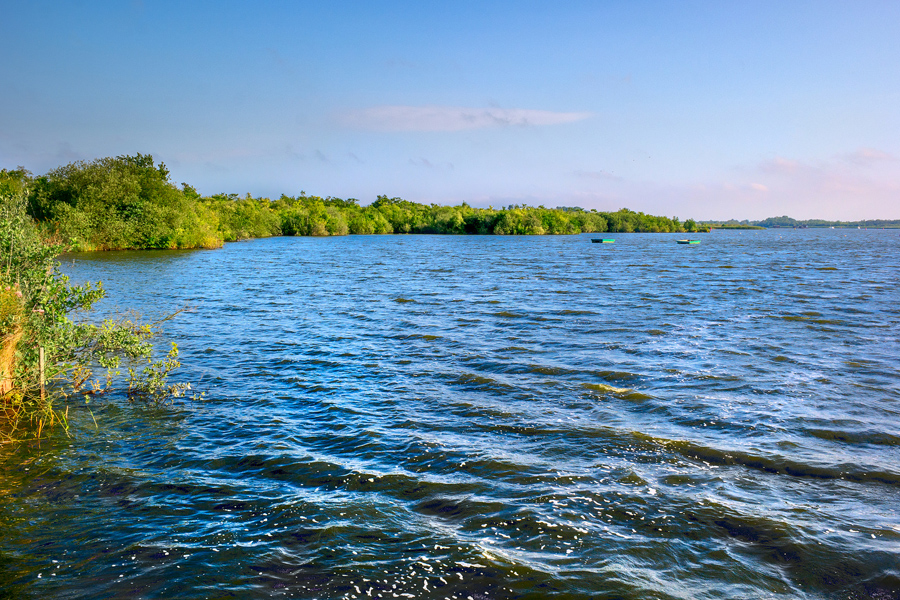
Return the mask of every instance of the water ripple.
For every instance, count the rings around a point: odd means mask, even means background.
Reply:
[[[700,247],[684,248],[668,235],[618,234],[615,247],[598,249],[584,236],[547,237],[357,236],[335,239],[283,238],[231,244],[219,251],[106,253],[68,257],[65,268],[75,280],[102,279],[110,293],[103,310],[132,305],[151,318],[189,305],[167,332],[181,347],[186,376],[209,393],[201,403],[164,409],[141,408],[116,397],[69,410],[77,435],[3,451],[0,593],[8,597],[109,598],[560,598],[699,599],[753,597],[888,599],[900,597],[900,470],[900,313],[896,279],[900,238],[890,231],[777,231],[712,233]]]

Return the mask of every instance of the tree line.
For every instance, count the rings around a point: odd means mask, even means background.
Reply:
[[[45,239],[74,251],[142,248],[215,248],[228,241],[273,236],[326,236],[356,234],[469,234],[524,235],[635,232],[663,233],[707,231],[710,226],[798,227],[849,226],[888,227],[900,225],[900,221],[868,221],[849,222],[814,220],[798,221],[785,216],[756,221],[701,223],[622,209],[609,212],[570,207],[552,208],[514,205],[498,208],[476,208],[464,203],[457,206],[418,203],[382,195],[365,207],[357,200],[301,194],[273,199],[222,193],[204,197],[190,184],[175,185],[166,166],[149,155],[138,154],[70,163],[36,177],[23,168],[0,170],[0,193],[19,190],[25,194],[27,212]]]
[[[327,236],[357,234],[465,234],[530,235],[617,232],[676,232],[706,230],[704,226],[690,219],[682,223],[677,219],[623,209],[612,213],[571,207],[552,208],[515,205],[499,208],[476,208],[464,203],[457,206],[428,205],[382,195],[365,207],[358,200],[300,194],[273,199],[222,193],[205,197],[189,184],[174,185],[164,163],[157,164],[151,155],[137,154],[70,163],[36,177],[23,168],[0,171],[0,192],[22,190],[27,199],[27,210],[44,238],[76,251],[146,248],[215,248],[227,241],[274,236]]]

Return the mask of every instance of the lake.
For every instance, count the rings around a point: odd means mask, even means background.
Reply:
[[[615,234],[615,244],[591,244],[590,236],[354,236],[335,238],[276,238],[229,244],[220,250],[117,252],[63,256],[63,269],[76,282],[102,280],[108,292],[100,314],[135,309],[149,319],[188,308],[165,326],[159,349],[176,340],[184,365],[177,375],[207,394],[200,401],[156,408],[131,405],[118,395],[71,403],[72,434],[0,451],[0,598],[369,598],[534,599],[900,598],[900,233],[896,230],[767,230],[700,233],[700,245],[676,245],[681,234]]]

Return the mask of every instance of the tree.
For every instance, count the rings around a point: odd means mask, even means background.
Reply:
[[[156,165],[152,156],[139,154],[98,159],[89,163],[81,161],[59,167],[38,178],[29,197],[29,214],[55,233],[60,241],[72,248],[85,250],[98,249],[213,247],[221,246],[221,241],[216,235],[216,223],[213,215],[203,210],[190,196],[197,192],[186,184],[182,192],[169,181],[169,172],[163,163]]]

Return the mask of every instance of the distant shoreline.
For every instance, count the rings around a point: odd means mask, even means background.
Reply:
[[[785,216],[753,221],[749,220],[739,221],[734,220],[724,221],[709,220],[700,222],[712,228],[722,229],[726,228],[741,229],[763,228],[770,229],[818,228],[865,229],[900,229],[900,219],[870,219],[854,221],[832,221],[817,219],[798,220]]]

